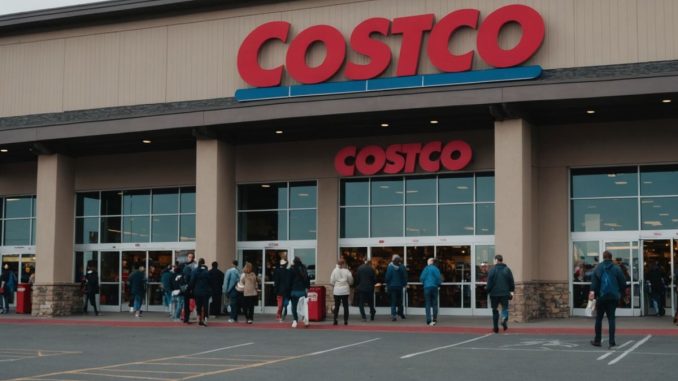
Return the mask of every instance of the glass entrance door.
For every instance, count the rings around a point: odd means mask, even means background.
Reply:
[[[642,281],[639,272],[640,266],[638,248],[638,241],[609,241],[605,243],[605,250],[611,252],[613,258],[613,262],[620,267],[626,280],[626,287],[624,295],[621,295],[616,314],[619,316],[639,316],[641,312],[640,307],[642,301],[641,288]],[[603,261],[602,254],[597,260]]]
[[[471,305],[471,246],[466,245],[460,246],[438,246],[436,249],[436,257],[443,279],[439,295],[441,309],[470,309]]]
[[[674,284],[675,280],[672,274],[675,274],[674,251],[674,242],[670,239],[656,240],[645,240],[642,242],[643,248],[643,271],[644,279],[642,311],[644,316],[653,315],[662,315],[675,313],[674,299],[675,289]]]

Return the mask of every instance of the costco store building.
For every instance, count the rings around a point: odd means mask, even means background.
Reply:
[[[494,254],[502,254],[517,280],[512,316],[518,320],[583,315],[592,269],[608,249],[623,268],[630,286],[617,314],[631,316],[653,315],[643,285],[648,267],[658,262],[671,284],[678,260],[678,49],[674,19],[678,19],[678,3],[671,0],[564,0],[462,1],[358,0],[248,1],[122,0],[4,16],[0,21],[0,257],[25,282],[34,274],[32,314],[50,316],[76,313],[83,307],[78,282],[87,263],[94,260],[102,280],[99,302],[103,310],[127,310],[126,276],[143,263],[150,279],[145,309],[161,310],[160,269],[191,252],[224,268],[234,259],[253,262],[264,283],[259,311],[270,312],[275,303],[271,274],[280,256],[299,257],[309,266],[315,285],[326,285],[337,258],[344,257],[354,271],[363,260],[371,261],[381,281],[393,253],[403,257],[408,269],[407,314],[423,314],[423,291],[418,277],[428,257],[435,257],[444,276],[439,302],[443,315],[490,315],[485,287]],[[374,295],[380,313],[386,313],[386,294],[379,288]],[[666,296],[667,309],[675,311],[675,287]]]

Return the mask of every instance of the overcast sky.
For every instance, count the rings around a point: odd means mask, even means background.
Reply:
[[[109,0],[0,0],[0,15],[23,12],[43,9],[54,8],[73,5],[87,3],[95,3]]]

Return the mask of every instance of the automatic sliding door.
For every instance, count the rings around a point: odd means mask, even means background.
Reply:
[[[241,268],[243,268],[248,262],[252,264],[253,268],[252,269],[259,279],[259,280],[264,279],[263,274],[263,262],[264,264],[263,255],[263,250],[259,249],[245,249],[243,250],[239,250],[239,256],[241,259]],[[258,299],[258,305],[261,305],[262,296],[259,292]]]
[[[408,271],[408,277],[407,302],[406,306],[414,308],[424,308],[425,304],[424,298],[423,287],[420,281],[420,275],[426,266],[428,258],[434,258],[434,246],[418,246],[414,247],[410,247],[407,247],[405,260],[405,264]],[[412,311],[408,311],[408,313],[412,313]]]
[[[626,280],[626,287],[624,295],[621,295],[618,307],[617,314],[621,316],[634,316],[639,315],[640,299],[639,295],[640,289],[639,285],[638,260],[638,241],[622,241],[620,242],[606,242],[605,249],[612,254],[614,263],[619,266],[623,273]],[[598,260],[603,261],[602,256]]]
[[[401,258],[404,257],[404,248],[399,246],[397,247],[371,247],[371,255],[372,267],[374,268],[376,275],[377,282],[382,286],[375,290],[376,295],[375,298],[375,307],[390,307],[390,303],[389,296],[386,289],[385,278],[387,267],[391,260],[392,256],[396,254],[400,256]]]
[[[110,306],[116,310],[120,310],[120,283],[123,282],[123,290],[126,290],[127,276],[121,277],[120,266],[120,251],[102,251],[100,254],[100,289],[99,302],[101,306]],[[91,258],[94,259],[96,252],[93,252]],[[86,266],[86,262],[83,264]]]
[[[262,288],[263,292],[264,307],[277,307],[277,297],[274,288],[274,275],[275,269],[279,266],[280,260],[284,259],[289,262],[288,257],[288,251],[279,249],[267,249],[264,253],[264,277],[260,280],[263,284]],[[287,266],[289,266],[288,262]]]
[[[460,308],[469,309],[471,306],[471,246],[440,246],[436,248],[436,258],[443,278],[443,282],[440,288],[440,308]]]
[[[129,289],[128,282],[129,277],[142,266],[146,266],[146,251],[123,251],[121,257],[122,257],[121,262],[121,282],[122,280],[121,289],[122,302],[120,307],[121,311],[129,310],[133,312],[132,297]]]

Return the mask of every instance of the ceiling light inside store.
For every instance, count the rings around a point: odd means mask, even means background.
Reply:
[[[594,110],[587,110],[586,113],[589,114],[595,114],[596,111]]]
[[[146,144],[151,144],[152,142],[151,140],[145,139],[141,141],[143,142],[141,143]]]
[[[8,151],[8,149],[3,149],[5,148],[1,149],[0,148],[0,152],[5,153],[9,152]]]
[[[275,134],[283,134],[283,131],[281,130],[277,130],[276,129]]]
[[[670,103],[673,101],[670,99],[664,99],[660,102],[665,103]]]
[[[381,123],[381,124],[380,126],[384,128],[389,127],[389,124],[387,123]]]
[[[262,184],[261,187],[264,188],[269,188],[272,186],[268,184]]]
[[[431,119],[430,124],[434,125],[439,123],[439,121],[437,120],[432,120]]]
[[[615,181],[615,184],[618,185],[626,185],[629,183],[626,181]]]

